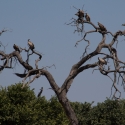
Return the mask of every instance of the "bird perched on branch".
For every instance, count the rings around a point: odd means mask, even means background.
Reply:
[[[107,28],[106,30],[105,26],[98,22],[99,27],[101,30],[102,31],[107,31]]]
[[[107,62],[103,59],[98,57],[99,62],[100,63],[98,64],[103,66],[104,64],[107,65]]]
[[[90,17],[86,12],[85,19],[86,17],[86,21],[90,22]]]
[[[18,46],[14,44],[13,47],[15,50],[15,51],[19,51],[20,53],[20,50]]]
[[[115,59],[117,59],[117,50],[116,49],[112,47],[111,50],[112,53]]]
[[[116,49],[112,47],[111,49],[113,53],[117,53],[117,50]]]
[[[79,10],[75,15],[79,17],[80,19],[84,17],[84,11],[83,11],[79,9]]]
[[[28,44],[31,50],[35,49],[35,48],[34,44],[29,40],[31,39],[28,39]]]

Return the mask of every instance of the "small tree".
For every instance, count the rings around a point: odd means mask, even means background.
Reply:
[[[3,88],[1,86],[0,93],[0,124],[5,125],[45,125],[65,125],[69,123],[69,122],[61,105],[58,101],[56,97],[51,97],[51,99],[50,100],[46,100],[45,97],[36,97],[34,91],[29,89],[29,87],[26,87],[22,89],[22,84],[20,83],[13,85]]]
[[[79,17],[76,19],[73,18],[73,22],[69,23],[71,24],[74,23],[77,28],[74,32],[85,32],[84,35],[82,39],[78,41],[77,41],[75,46],[77,46],[79,42],[83,40],[87,42],[88,42],[88,44],[85,48],[85,52],[83,54],[82,58],[77,63],[73,65],[67,77],[64,81],[61,87],[59,87],[55,80],[50,72],[46,70],[47,67],[42,68],[38,68],[38,63],[41,59],[42,57],[43,56],[34,50],[35,47],[33,43],[29,40],[28,41],[29,47],[28,49],[19,47],[16,45],[14,45],[14,48],[16,50],[8,54],[4,54],[6,53],[2,51],[0,51],[0,55],[3,57],[0,59],[4,61],[3,65],[1,65],[0,70],[4,70],[6,68],[12,68],[12,64],[13,60],[14,59],[18,60],[21,65],[25,68],[25,72],[23,74],[17,73],[15,74],[18,76],[24,79],[21,81],[24,83],[22,87],[24,88],[26,84],[25,85],[25,80],[29,77],[33,75],[34,75],[32,79],[28,82],[28,85],[33,82],[37,77],[38,79],[41,75],[45,76],[56,95],[59,101],[63,107],[67,116],[69,119],[71,124],[74,125],[78,125],[79,123],[77,118],[73,110],[67,97],[67,93],[76,76],[88,69],[97,67],[96,71],[97,70],[99,70],[101,74],[107,76],[111,79],[112,83],[112,87],[114,87],[115,91],[113,95],[113,99],[120,99],[121,95],[121,93],[117,87],[116,86],[116,82],[120,80],[118,79],[121,78],[123,87],[124,87],[125,79],[125,72],[124,67],[125,69],[125,63],[121,60],[119,60],[117,52],[117,49],[112,46],[117,42],[118,42],[118,37],[121,36],[125,35],[125,30],[123,31],[119,30],[114,33],[114,34],[110,31],[106,30],[108,29],[100,23],[98,21],[98,26],[95,25],[91,20],[88,14],[84,12],[85,11],[79,9],[77,13],[75,14]],[[88,54],[87,51],[88,45],[89,47],[90,41],[85,37],[87,36],[91,33],[95,33],[95,32],[102,36],[102,38],[98,44],[94,51]],[[28,64],[30,56],[32,56],[32,54],[36,54],[39,58],[35,61],[35,66],[37,67],[33,68],[29,63]],[[102,58],[98,58],[98,60],[94,63],[90,63],[92,64],[87,63],[88,60],[100,54],[105,56]],[[84,25],[86,24],[90,25],[94,28],[91,30],[86,32],[84,30]],[[108,60],[112,60],[112,65],[114,65],[114,69],[110,70],[110,66],[106,67],[105,66],[108,62]],[[106,41],[106,35],[108,35],[108,34],[112,36],[112,41],[108,44],[104,41]],[[22,57],[20,52],[25,51],[27,55],[27,58],[25,62]],[[101,52],[104,47],[105,50],[111,54],[103,53]],[[115,76],[112,78],[108,75],[112,73]],[[117,98],[116,95],[117,92],[119,92],[119,96]],[[2,31],[1,34],[3,33]],[[118,74],[119,76],[116,75]]]

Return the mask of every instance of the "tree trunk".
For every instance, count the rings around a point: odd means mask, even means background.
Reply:
[[[66,96],[66,93],[65,95],[63,91],[61,94],[57,95],[57,96],[59,100],[59,101],[63,107],[68,118],[71,124],[72,125],[79,125],[78,122],[77,118],[74,111],[71,106],[69,101]]]

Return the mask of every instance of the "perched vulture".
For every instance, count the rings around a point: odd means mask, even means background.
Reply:
[[[107,62],[103,59],[98,57],[99,62],[99,66],[100,64],[103,65],[105,65],[103,64],[107,65]]]
[[[117,58],[117,50],[116,49],[112,47],[111,50],[113,55]]]
[[[35,49],[34,45],[30,40],[29,38],[28,40],[28,44],[31,50]]]
[[[110,49],[114,52],[112,53],[117,53],[117,50],[116,49],[112,47],[112,49]]]
[[[20,50],[18,46],[14,44],[13,47],[15,50],[15,51],[19,51],[20,53]]]
[[[83,11],[79,9],[79,10],[75,15],[79,17],[79,18],[83,18],[84,16],[84,11]]]
[[[87,19],[85,20],[90,22],[90,17],[86,12],[85,18]]]
[[[106,30],[105,26],[98,22],[99,28],[103,31],[107,31],[107,28]]]

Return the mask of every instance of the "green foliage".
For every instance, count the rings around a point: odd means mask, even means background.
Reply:
[[[80,125],[88,123],[87,122],[89,117],[90,117],[88,113],[90,112],[92,108],[90,103],[84,102],[86,103],[72,102],[71,104],[75,112],[78,119]]]
[[[23,89],[20,87],[23,85],[19,84],[15,84],[17,85],[12,85],[4,89],[2,87],[0,90],[0,123],[3,125],[5,124],[9,125],[7,124],[18,125],[16,124],[21,125],[27,123],[27,125],[29,125],[33,122],[35,122],[34,116],[35,112],[32,111],[32,107],[31,102],[35,99],[35,95],[33,91],[32,91],[27,87]]]
[[[41,125],[68,125],[69,122],[65,114],[61,105],[58,101],[56,97],[52,97],[51,99],[47,101],[45,98],[46,97],[39,97],[34,104],[33,103],[35,109],[38,110],[39,110],[39,115],[38,113],[37,119],[38,125],[40,124]]]
[[[69,121],[68,120],[61,106],[56,97],[52,97],[51,99],[47,101],[45,98],[46,97],[41,97],[37,98],[35,95],[34,91],[29,89],[30,88],[26,87],[22,89],[22,84],[20,83],[18,84],[13,85],[6,87],[8,88],[2,88],[1,86],[0,93],[0,124],[3,125],[67,125]]]
[[[72,103],[72,106],[74,110],[77,115],[77,117],[79,121],[80,125],[125,125],[125,100],[118,101],[116,100],[111,100],[107,99],[106,101],[102,103],[98,103],[97,106],[92,107],[90,103],[77,103],[79,102]]]
[[[26,87],[22,89],[22,84],[20,83],[18,84],[13,85],[6,87],[8,88],[0,88],[0,124],[3,125],[69,125],[69,122],[61,105],[58,101],[57,97],[51,97],[51,99],[50,100],[46,100],[45,96],[36,98],[34,91],[32,89],[31,91],[29,87]],[[114,101],[108,99],[102,103],[98,103],[97,106],[92,107],[92,103],[86,103],[88,102],[83,103],[75,102],[71,102],[71,105],[73,108],[79,121],[79,125],[125,125],[125,100],[118,101]]]
[[[95,125],[125,125],[125,100],[118,101],[116,100],[111,100],[107,99],[106,101],[102,103],[98,103],[97,106],[93,107],[93,108],[90,113],[91,115],[91,124],[93,125],[97,124]]]

